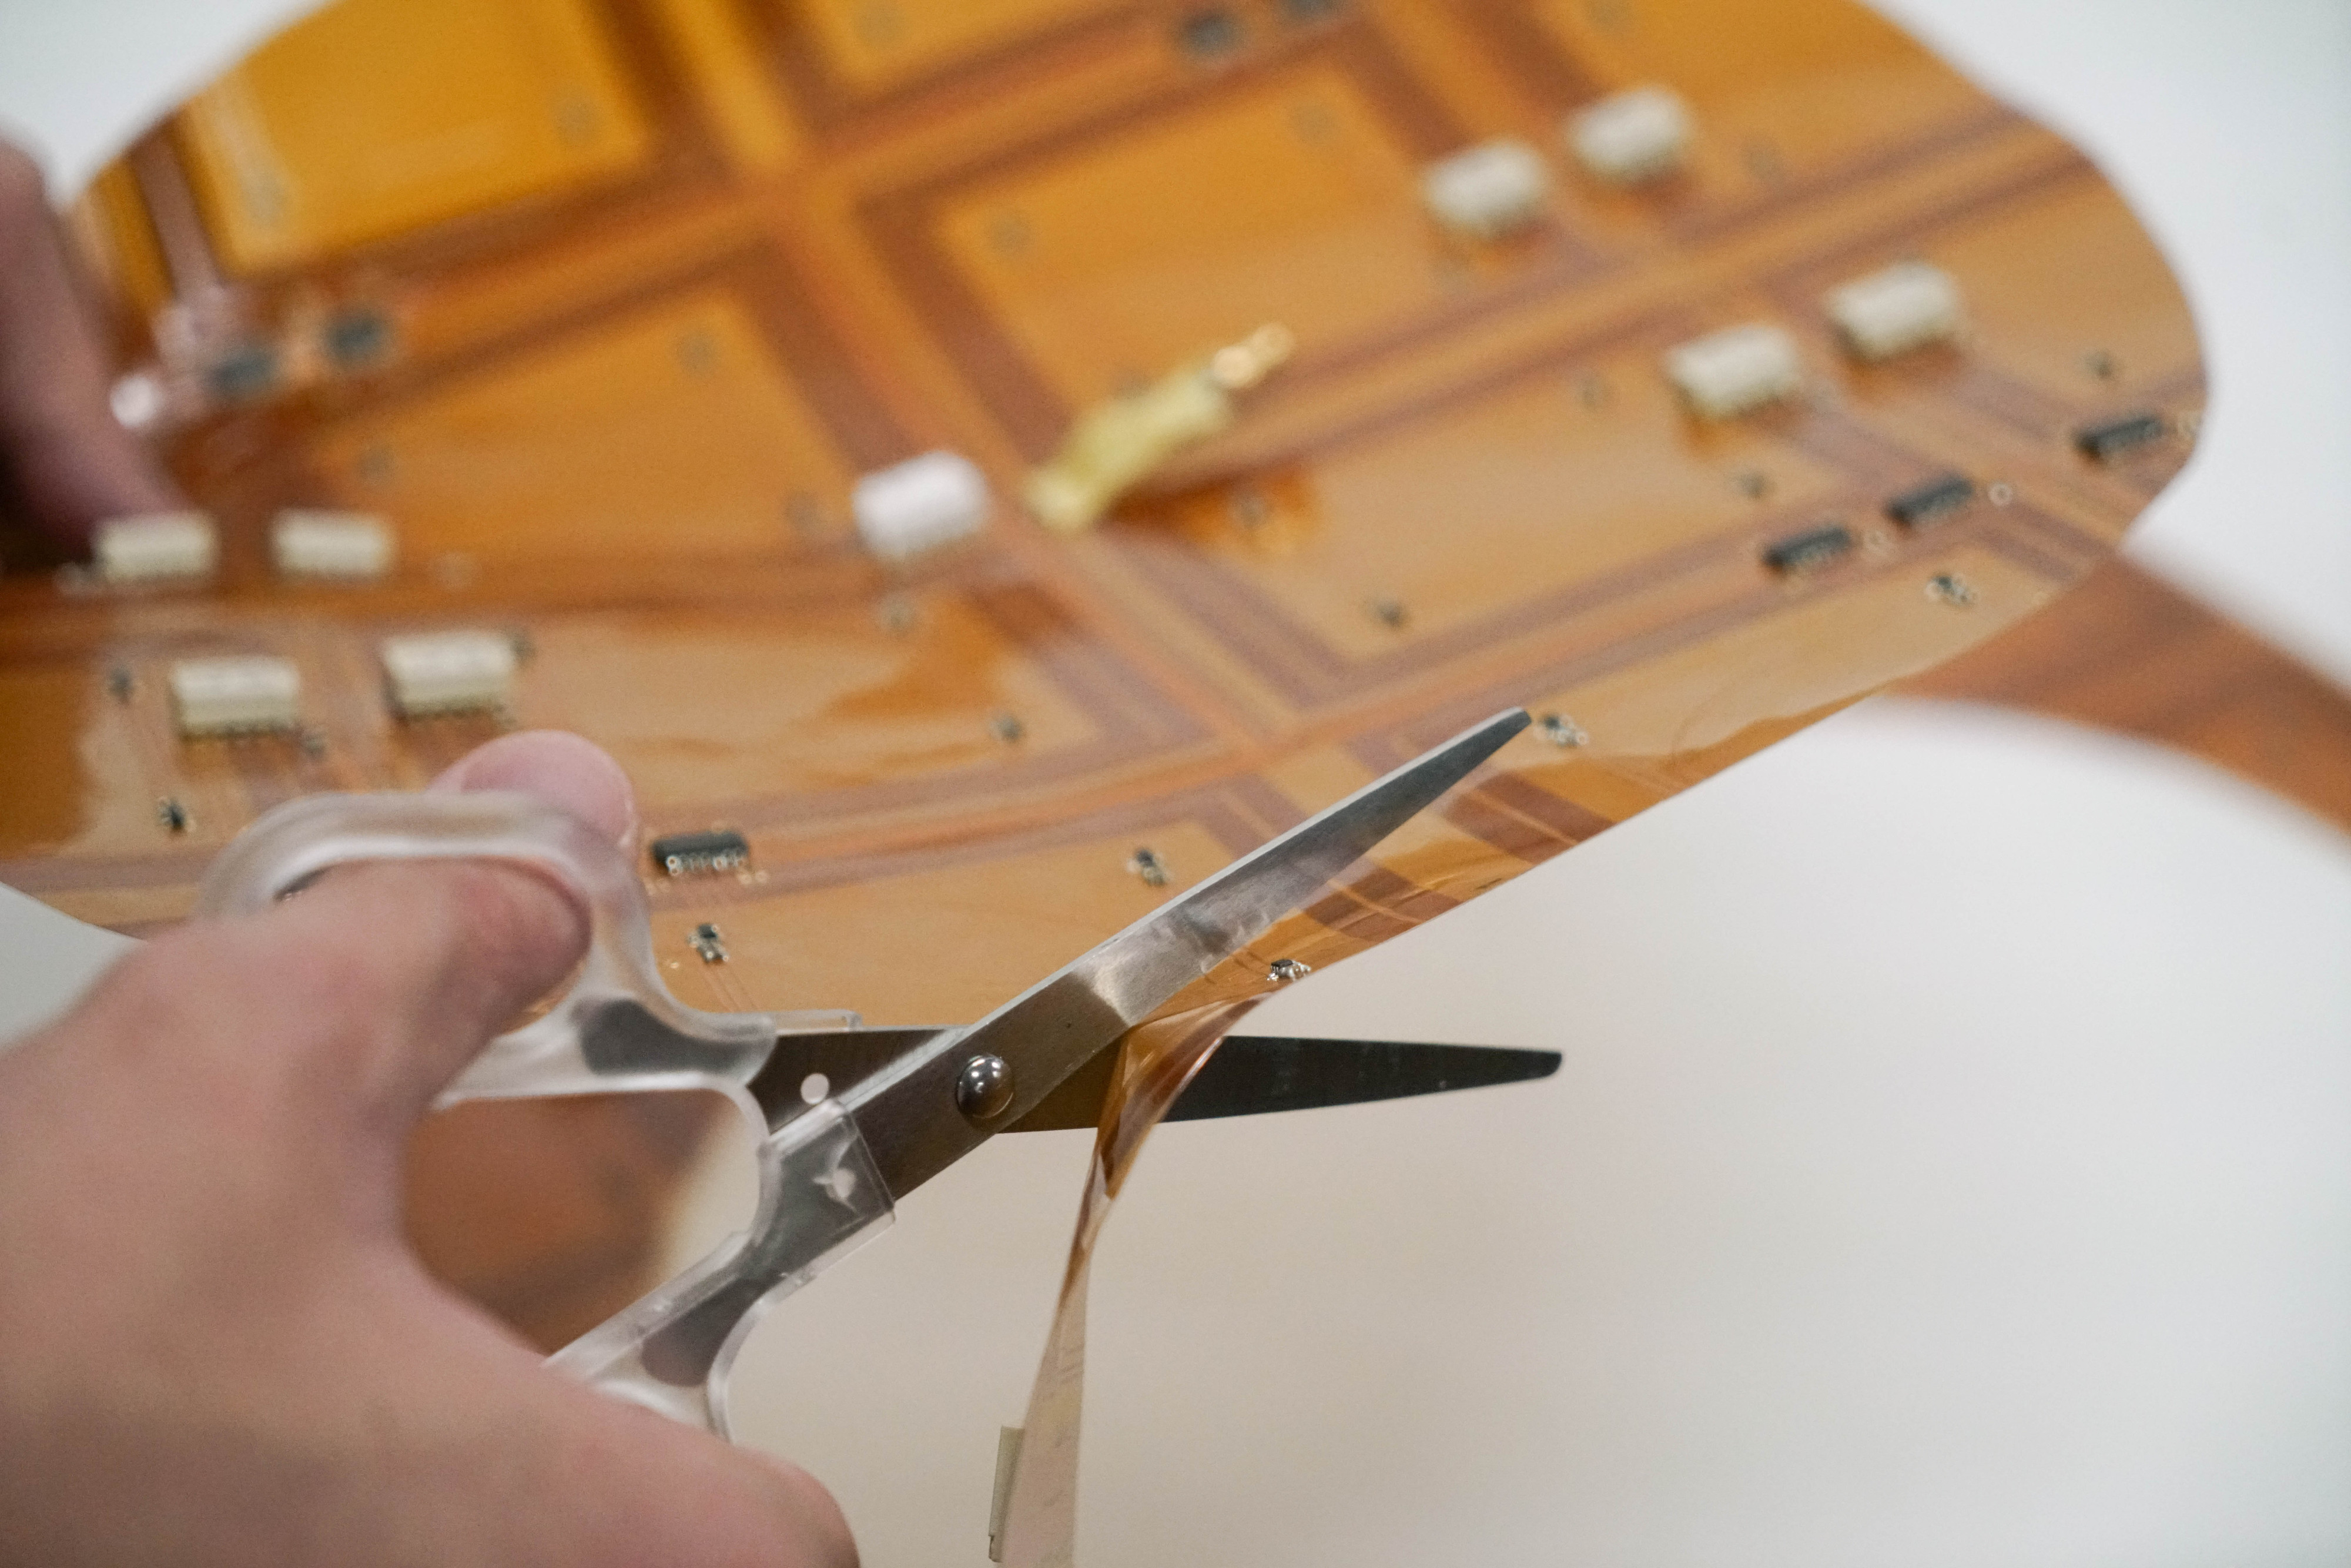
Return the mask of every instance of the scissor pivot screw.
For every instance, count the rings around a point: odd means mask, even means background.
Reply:
[[[1011,1103],[1015,1091],[1011,1066],[1002,1058],[993,1054],[980,1054],[967,1061],[957,1077],[955,1092],[958,1109],[970,1120],[982,1123],[1001,1114]]]

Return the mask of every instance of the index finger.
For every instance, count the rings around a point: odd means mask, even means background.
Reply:
[[[65,545],[81,547],[96,523],[110,517],[171,509],[186,504],[147,447],[115,418],[110,402],[110,376],[99,338],[37,162],[19,148],[0,141],[0,471],[8,480],[14,503],[37,528]]]

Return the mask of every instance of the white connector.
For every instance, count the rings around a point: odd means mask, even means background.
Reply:
[[[1498,138],[1467,149],[1427,166],[1422,175],[1422,197],[1432,214],[1446,227],[1471,237],[1487,240],[1501,238],[1529,227],[1541,218],[1551,187],[1549,171],[1535,149],[1515,138]]]
[[[167,680],[176,726],[181,735],[188,737],[296,728],[298,725],[299,674],[291,661],[272,656],[254,655],[194,658],[172,663]]]
[[[1861,361],[1881,361],[1933,342],[1947,340],[1958,335],[1965,321],[1958,284],[1943,270],[1923,262],[1910,261],[1896,264],[1834,288],[1824,297],[1822,306],[1849,350]]]
[[[511,705],[517,656],[511,638],[487,630],[395,635],[379,646],[393,707],[405,717],[504,707]]]
[[[1682,164],[1691,135],[1691,119],[1682,99],[1666,88],[1647,85],[1614,94],[1571,116],[1563,127],[1565,141],[1582,165],[1595,178],[1614,185],[1635,185],[1668,174]]]
[[[382,518],[365,513],[305,508],[286,508],[276,514],[271,532],[273,559],[277,571],[284,576],[354,581],[377,580],[388,573],[394,555],[392,531]]]
[[[99,578],[110,584],[200,580],[213,575],[218,564],[218,534],[211,517],[201,511],[141,514],[108,519],[98,524],[92,546]]]
[[[1802,369],[1793,340],[1784,329],[1768,324],[1755,323],[1724,329],[1674,347],[1665,355],[1665,371],[1693,412],[1708,419],[1728,419],[1796,393],[1802,385]]]
[[[874,557],[894,563],[974,534],[985,524],[991,507],[986,476],[968,459],[952,451],[935,450],[861,476],[852,488],[852,507],[860,538]]]

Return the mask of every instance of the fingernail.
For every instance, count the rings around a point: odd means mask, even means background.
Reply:
[[[561,731],[527,731],[504,737],[478,747],[441,774],[427,789],[440,792],[496,789],[515,790],[534,795],[561,809],[624,846],[632,841],[637,827],[633,793],[624,771],[606,752],[580,736]]]

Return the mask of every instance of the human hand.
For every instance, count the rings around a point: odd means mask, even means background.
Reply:
[[[401,1238],[399,1182],[405,1138],[443,1086],[521,1009],[556,986],[585,949],[586,914],[550,880],[492,862],[350,865],[260,916],[191,924],[124,959],[72,1013],[0,1059],[0,1563],[450,1565],[852,1564],[856,1556],[838,1509],[810,1477],[578,1385],[425,1274]],[[496,740],[457,764],[434,788],[525,789],[619,839],[634,831],[629,787],[611,759],[575,737],[538,732]]]
[[[95,523],[110,517],[171,509],[186,504],[145,446],[111,414],[106,361],[37,164],[21,150],[0,140],[0,512],[14,513],[70,550],[83,548]]]

